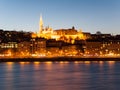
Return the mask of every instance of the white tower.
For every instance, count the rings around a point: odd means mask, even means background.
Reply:
[[[39,33],[41,34],[43,30],[43,24],[42,15],[40,15],[39,27]]]

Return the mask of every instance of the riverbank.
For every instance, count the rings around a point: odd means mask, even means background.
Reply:
[[[72,61],[70,62],[75,61],[120,61],[120,57],[41,57],[39,58],[29,57],[27,58],[0,58],[0,62],[22,62],[20,61],[25,62],[32,62],[37,61],[41,62],[52,61],[52,62],[57,61]]]

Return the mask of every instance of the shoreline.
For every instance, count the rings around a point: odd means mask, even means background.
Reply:
[[[120,61],[120,57],[41,57],[37,58],[33,57],[27,57],[29,58],[26,57],[24,58],[0,58],[0,62],[22,62],[20,61],[25,62],[36,62],[34,61],[42,62],[53,61],[51,62],[60,61],[71,61],[69,62],[76,61]]]

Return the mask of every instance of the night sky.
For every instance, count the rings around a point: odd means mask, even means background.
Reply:
[[[20,31],[20,30],[36,32],[39,28],[39,21],[40,15],[42,15],[44,23],[44,26],[48,26],[48,25],[54,29],[69,28],[73,27],[74,25],[77,30],[81,29],[85,32],[97,33],[96,32],[96,31],[100,31],[103,33],[120,34],[120,0],[0,0],[0,28],[6,30],[15,30]]]

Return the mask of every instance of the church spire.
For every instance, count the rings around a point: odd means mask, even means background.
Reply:
[[[42,15],[40,15],[39,27],[39,32],[42,33],[43,29],[43,24]]]

